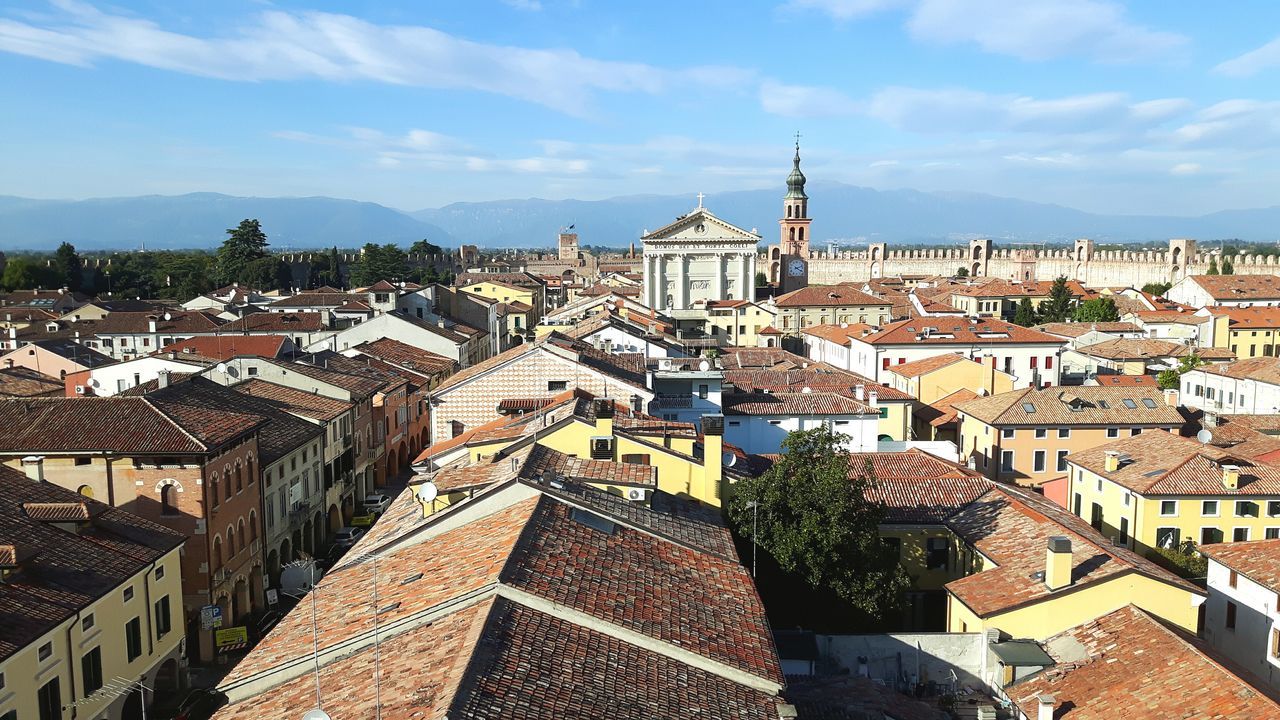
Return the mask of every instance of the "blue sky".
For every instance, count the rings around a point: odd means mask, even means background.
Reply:
[[[248,195],[324,195],[369,200],[412,211],[458,201],[532,197],[593,199],[637,193],[690,193],[780,186],[789,164],[791,135],[799,130],[810,182],[838,181],[878,188],[984,192],[1105,212],[1179,214],[1275,205],[1280,172],[1280,3],[1268,0],[1221,3],[1088,0],[799,0],[620,3],[600,0],[481,0],[401,3],[311,2],[126,3],[20,2],[0,8],[0,129],[4,139],[0,194],[61,198],[211,191]]]

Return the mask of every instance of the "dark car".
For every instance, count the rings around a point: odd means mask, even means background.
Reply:
[[[215,712],[227,703],[227,699],[225,695],[215,690],[203,689],[198,689],[192,691],[182,703],[174,716],[174,720],[209,720]]]

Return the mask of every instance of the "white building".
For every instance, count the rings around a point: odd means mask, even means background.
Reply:
[[[826,425],[848,437],[843,447],[851,452],[875,452],[877,448],[879,422],[881,413],[876,401],[876,392],[872,391],[865,403],[834,392],[797,392],[775,393],[743,392],[724,395],[725,441],[753,454],[779,453],[787,435],[792,431],[809,430]]]
[[[488,357],[487,334],[472,328],[465,328],[441,319],[436,322],[414,318],[398,313],[383,313],[304,347],[306,352],[329,350],[340,353],[361,344],[388,337],[459,362],[461,367],[466,367]]]
[[[157,379],[161,372],[180,374],[192,374],[201,372],[210,364],[193,360],[183,360],[173,359],[165,355],[150,355],[86,370],[76,376],[74,390],[78,394],[106,397],[113,396]]]
[[[1218,544],[1201,547],[1201,551],[1208,559],[1207,583],[1209,595],[1205,604],[1204,637],[1212,647],[1273,688],[1280,689],[1280,610],[1277,606],[1280,589],[1280,539],[1270,539]]]
[[[1184,405],[1218,414],[1280,414],[1280,357],[1255,357],[1222,364],[1207,365],[1183,374],[1181,378],[1180,399]]]
[[[1165,295],[1169,300],[1196,308],[1218,305],[1241,307],[1280,306],[1280,276],[1272,275],[1189,275],[1174,284]]]
[[[955,352],[1013,376],[1015,389],[1059,384],[1060,356],[1067,343],[1066,339],[991,318],[978,319],[937,317],[911,319],[894,322],[867,336],[850,338],[849,370],[884,384],[891,381],[888,371],[891,366]]]
[[[700,194],[698,208],[671,223],[642,237],[643,246],[644,304],[657,310],[688,309],[698,300],[754,299],[757,247],[761,237],[754,231],[746,231],[718,218],[702,206]]]

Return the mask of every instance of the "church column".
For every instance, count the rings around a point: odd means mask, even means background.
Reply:
[[[653,270],[653,256],[646,253],[643,257],[643,279],[645,303],[651,308],[655,307],[653,300],[654,296],[655,280]]]
[[[666,264],[667,256],[664,254],[659,254],[655,257],[656,273],[656,302],[653,309],[666,310]]]
[[[726,283],[727,269],[725,265],[725,256],[722,252],[715,255],[716,260],[715,281],[715,299],[720,300],[727,299],[726,292]]]
[[[687,256],[683,253],[677,254],[677,275],[676,298],[676,307],[682,309],[689,307]]]
[[[750,288],[750,281],[747,276],[750,270],[750,256],[746,253],[742,253],[738,255],[737,282],[739,289],[739,298],[748,300],[752,299],[752,294]]]
[[[747,262],[748,268],[743,289],[743,299],[750,301],[754,301],[754,286],[757,269],[757,254],[753,252],[747,255]]]

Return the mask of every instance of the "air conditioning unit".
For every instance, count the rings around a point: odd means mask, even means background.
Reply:
[[[647,499],[647,491],[642,488],[628,488],[626,492],[626,496],[629,501],[642,502]]]
[[[78,395],[84,395],[86,391],[85,385],[75,385],[75,393]]]

